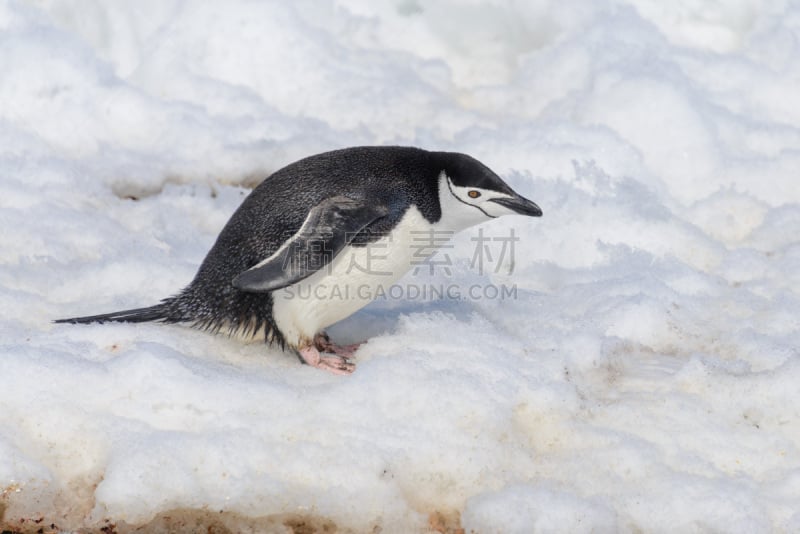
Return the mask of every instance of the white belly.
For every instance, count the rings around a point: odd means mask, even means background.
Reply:
[[[273,292],[273,316],[288,345],[297,347],[307,345],[319,331],[349,316],[369,303],[379,291],[384,290],[388,293],[389,287],[406,273],[415,262],[421,261],[420,250],[427,245],[426,234],[432,226],[413,205],[390,234],[364,247],[347,247],[338,254],[330,264],[301,282]],[[427,246],[425,252],[433,252]]]

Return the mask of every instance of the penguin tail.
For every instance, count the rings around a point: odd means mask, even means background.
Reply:
[[[164,320],[169,320],[168,312],[163,303],[156,305],[143,308],[124,310],[105,314],[81,317],[58,319],[52,322],[57,323],[84,324],[94,323],[117,322],[128,322],[135,323]]]

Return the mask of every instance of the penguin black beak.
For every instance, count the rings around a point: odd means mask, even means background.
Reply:
[[[494,198],[490,200],[510,209],[519,214],[524,215],[538,217],[542,216],[543,213],[539,206],[533,202],[523,197],[517,195],[510,198],[506,197],[500,198]]]

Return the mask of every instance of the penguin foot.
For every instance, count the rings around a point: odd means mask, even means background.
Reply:
[[[346,358],[352,358],[356,350],[360,347],[361,343],[346,345],[338,345],[333,343],[325,332],[320,332],[314,336],[314,347],[321,352],[331,353]]]
[[[313,367],[325,370],[332,373],[340,375],[345,375],[353,373],[356,365],[348,361],[346,356],[335,354],[321,354],[317,347],[309,346],[299,350],[299,354],[302,360],[307,364]]]

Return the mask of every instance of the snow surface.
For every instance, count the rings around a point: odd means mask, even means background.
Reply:
[[[180,1],[2,0],[0,8],[0,502],[4,528],[29,529],[31,519],[63,529],[165,524],[167,515],[226,520],[231,529],[278,531],[311,526],[357,532],[455,531],[478,532],[800,532],[800,3],[780,0],[415,1]],[[543,219],[507,218],[481,226],[486,236],[518,235],[514,256],[480,274],[470,263],[479,227],[453,240],[451,273],[408,275],[403,285],[516,286],[515,298],[384,298],[330,330],[341,341],[365,340],[354,376],[337,377],[300,365],[291,355],[176,325],[52,325],[51,319],[153,304],[187,284],[223,225],[252,185],[281,166],[306,155],[343,146],[390,143],[466,152],[482,160],[545,210]]]

